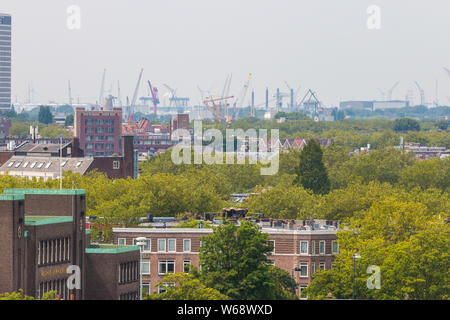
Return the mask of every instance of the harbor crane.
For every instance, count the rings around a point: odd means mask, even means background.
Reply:
[[[101,85],[99,97],[99,106],[103,106],[104,98],[104,86],[105,82],[106,68],[105,68],[103,73]]]
[[[242,108],[249,86],[252,76],[251,72],[250,74],[249,72],[248,78],[241,91],[239,95],[234,102],[233,107],[233,119],[237,119],[237,107]]]
[[[134,113],[134,109],[136,102],[139,90],[140,84],[141,82],[144,69],[142,68],[139,75],[138,82],[137,82],[135,90],[131,101],[130,108],[130,116]]]
[[[443,68],[447,73],[450,77],[450,70],[448,68],[444,67]]]
[[[220,109],[224,106],[223,104],[218,104],[215,102],[222,101],[235,98],[233,96],[230,96],[226,97],[222,97],[216,98],[210,97],[202,102],[205,104],[205,105],[211,112],[217,121],[225,121],[227,120],[225,116],[223,114]],[[226,102],[225,105],[225,109],[226,107],[227,109],[228,105]]]
[[[387,100],[390,101],[392,100],[392,94],[395,88],[398,86],[399,82],[396,82],[391,88],[388,92],[387,96]]]
[[[425,106],[426,102],[425,101],[425,97],[424,90],[422,89],[417,81],[414,81],[419,91],[420,95],[420,100],[421,100],[420,104],[423,106]]]
[[[154,113],[156,116],[157,112],[157,105],[159,104],[158,93],[158,89],[156,87],[152,87],[150,80],[149,79],[148,83],[150,91],[152,96],[152,100],[154,107]]]

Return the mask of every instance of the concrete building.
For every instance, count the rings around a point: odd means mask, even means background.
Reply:
[[[139,246],[106,246],[91,244],[89,229],[85,229],[86,196],[84,190],[17,189],[6,189],[0,197],[0,275],[0,293],[23,290],[24,294],[41,299],[46,292],[57,291],[59,299],[92,300],[100,300],[139,299],[139,282],[136,274],[139,274]],[[73,266],[79,267],[80,288],[69,288],[68,280],[72,273]]]
[[[12,20],[10,15],[6,14],[0,13],[0,110],[7,110],[11,109],[11,47],[12,49],[11,42],[12,36],[11,32]]]
[[[297,294],[301,296],[301,291],[310,283],[315,272],[321,269],[328,269],[332,268],[334,257],[338,252],[338,248],[335,225],[327,225],[324,220],[322,226],[316,225],[317,229],[312,229],[308,226],[303,226],[306,222],[300,221],[284,224],[280,221],[276,222],[272,221],[261,225],[263,233],[268,233],[274,249],[270,259],[274,265],[290,273],[299,285]],[[143,250],[143,286],[149,293],[162,292],[164,288],[156,287],[156,284],[163,280],[165,274],[177,272],[188,272],[189,264],[199,268],[199,249],[201,245],[201,239],[212,233],[212,229],[204,228],[155,228],[113,228],[114,238],[114,245],[132,245],[136,243],[136,238],[141,237],[147,238],[147,244]],[[300,268],[300,271],[293,272],[295,268]]]
[[[122,149],[121,143],[122,123],[122,108],[113,108],[113,110],[87,110],[83,108],[76,108],[74,118],[74,136],[79,139],[79,148],[84,151],[85,156],[104,156],[121,155]]]

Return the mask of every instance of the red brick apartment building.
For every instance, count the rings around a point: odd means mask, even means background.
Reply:
[[[26,295],[40,298],[47,292],[56,290],[60,299],[93,300],[133,300],[139,298],[139,247],[132,246],[99,245],[91,244],[90,233],[85,227],[86,194],[84,190],[17,189],[7,189],[0,197],[0,293],[17,291],[21,288]],[[79,266],[81,288],[68,289],[67,281],[71,274],[67,272],[69,266]]]
[[[134,245],[136,237],[147,237],[147,245],[143,248],[142,257],[143,287],[151,293],[164,291],[164,288],[155,287],[157,283],[161,281],[166,273],[181,272],[187,272],[190,264],[199,268],[199,250],[201,243],[201,238],[211,233],[213,229],[153,228],[113,228],[114,243],[118,245]],[[274,247],[274,250],[270,258],[274,265],[290,273],[299,285],[297,294],[301,295],[301,290],[305,288],[311,281],[315,272],[321,269],[331,269],[334,258],[338,251],[336,232],[336,227],[321,230],[307,230],[276,228],[262,228],[263,232],[268,233]],[[301,271],[293,271],[297,267]]]
[[[122,151],[121,143],[122,123],[122,108],[114,108],[111,110],[87,110],[83,108],[76,108],[74,118],[74,136],[79,138],[79,148],[84,151],[85,156],[111,156],[114,154],[121,155]]]

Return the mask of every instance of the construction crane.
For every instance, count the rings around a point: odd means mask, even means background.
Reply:
[[[163,84],[169,91],[170,92],[169,103],[169,107],[171,107],[173,102],[176,102],[176,93],[177,89],[173,89],[169,86],[167,84]]]
[[[68,89],[69,101],[69,105],[72,106],[73,104],[72,94],[71,89],[71,84],[69,79],[68,84]]]
[[[118,80],[118,93],[117,98],[119,106],[120,107],[122,108],[123,104],[122,106],[121,93],[120,87],[120,83]]]
[[[105,68],[103,73],[101,85],[99,99],[99,106],[103,106],[104,98],[104,88],[105,80],[106,70]]]
[[[397,86],[398,86],[399,82],[396,82],[391,88],[388,92],[387,96],[387,100],[390,101],[392,100],[392,93]]]
[[[442,68],[447,72],[447,73],[450,77],[450,70],[445,67]]]
[[[136,85],[136,86],[130,106],[130,116],[134,113],[134,109],[138,94],[140,85],[141,82],[144,69],[142,68],[139,75],[138,81]]]
[[[226,118],[221,111],[220,108],[224,106],[224,105],[220,104],[220,105],[215,103],[218,101],[222,101],[235,98],[232,96],[230,96],[226,97],[222,97],[216,98],[210,97],[202,102],[205,104],[205,105],[211,112],[217,121],[224,121],[228,120]],[[226,108],[228,105],[226,102],[225,105]]]
[[[420,95],[420,100],[421,100],[420,104],[423,106],[425,106],[425,97],[424,90],[422,89],[417,81],[414,81],[419,91]]]
[[[237,113],[238,115],[237,108],[242,108],[249,86],[252,76],[251,72],[250,74],[249,72],[248,78],[241,91],[239,95],[234,102],[233,107],[233,119],[237,119]]]
[[[152,87],[150,80],[149,79],[148,83],[150,91],[152,96],[152,100],[154,107],[154,113],[156,116],[157,112],[157,105],[159,104],[158,93],[158,89],[156,87]]]

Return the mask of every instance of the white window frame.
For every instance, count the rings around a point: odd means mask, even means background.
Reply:
[[[167,246],[166,239],[157,239],[157,252],[166,252],[167,248]],[[162,250],[160,250],[160,242],[163,242],[164,244],[164,249]]]
[[[175,238],[171,238],[167,239],[167,252],[176,252],[177,247],[176,245],[177,243],[175,242],[177,242]],[[173,240],[174,246],[173,250],[170,249],[170,244]]]
[[[273,242],[273,251],[270,252],[273,254],[275,254],[276,245],[276,241],[271,239],[269,240],[268,241],[268,245],[269,243],[269,242]]]
[[[185,270],[186,265],[192,266],[191,265],[191,260],[187,259],[184,259],[183,262],[183,273],[189,273],[191,271],[190,269],[192,268],[189,268],[189,271],[187,272]]]
[[[183,252],[191,252],[191,243],[192,243],[191,239],[183,239]],[[189,247],[187,251],[185,245],[186,241],[187,242],[189,243]]]
[[[150,275],[150,260],[148,259],[143,259],[141,262],[141,273],[144,275]],[[148,272],[144,272],[142,266],[143,265],[145,264],[148,264]]]
[[[332,254],[338,254],[339,252],[339,245],[337,240],[332,240]],[[336,249],[337,249],[335,252],[334,247],[336,244]]]
[[[303,272],[299,271],[299,277],[302,278],[308,278],[309,274],[308,276],[309,263],[307,262],[300,262],[299,267],[300,268],[302,268],[304,265],[306,268],[306,270],[305,274],[307,275],[302,275],[302,273]]]
[[[175,273],[175,260],[171,259],[165,259],[161,260],[158,260],[158,275],[162,275],[171,274]],[[174,269],[173,267],[173,272],[169,273],[168,270],[168,266],[169,262],[173,263]],[[166,265],[165,266],[166,272],[165,273],[161,273],[160,270],[160,266],[162,263]]]
[[[325,240],[321,240],[320,242],[319,240],[319,253],[320,255],[324,255],[326,252],[326,244]],[[323,253],[321,250],[321,245],[323,242]]]
[[[309,253],[309,241],[305,240],[300,240],[299,243],[299,254],[302,255],[308,255]],[[306,252],[302,252],[302,243],[306,243]]]
[[[142,282],[142,289],[146,289],[146,290],[148,294],[152,293],[149,291],[151,290],[150,286],[150,282],[144,282],[146,281]]]
[[[118,238],[117,242],[119,246],[120,245],[126,245],[126,238]],[[121,243],[121,241],[124,241],[124,243]]]

